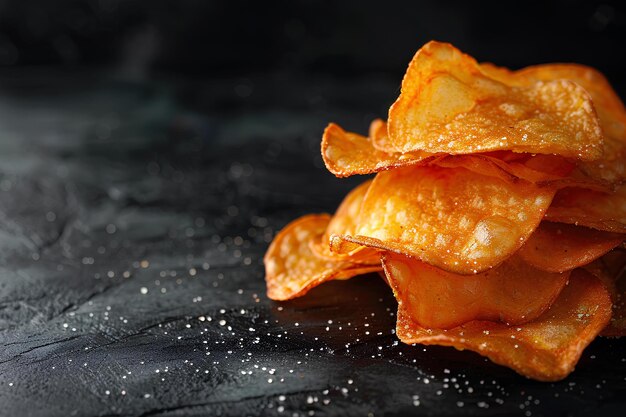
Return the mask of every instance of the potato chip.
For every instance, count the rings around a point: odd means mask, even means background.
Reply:
[[[321,259],[315,256],[310,249],[309,244],[311,240],[323,235],[330,221],[330,216],[326,214],[304,216],[292,222],[279,232],[270,245],[264,257],[267,292],[268,297],[275,300],[285,300],[301,296],[314,287],[324,282],[335,278],[346,279],[363,273],[381,271],[380,265],[366,267],[348,262],[335,262]]]
[[[488,64],[482,64],[481,69],[496,78],[520,85],[528,85],[539,80],[546,81],[565,79],[575,82],[584,88],[591,96],[605,136],[604,141],[604,152],[602,158],[597,161],[590,162],[586,161],[580,164],[581,171],[590,177],[604,180],[611,183],[620,183],[626,179],[626,108],[605,77],[595,69],[577,64],[548,64],[528,67],[514,72]]]
[[[514,183],[520,180],[520,177],[513,172],[512,168],[514,163],[507,163],[503,161],[485,154],[473,154],[469,155],[447,155],[436,160],[433,164],[440,167],[449,168],[464,168],[479,174],[495,177]],[[545,177],[540,178],[545,179]]]
[[[481,154],[475,155],[460,155],[452,156],[441,154],[433,155],[420,152],[403,154],[388,150],[388,138],[386,134],[386,124],[378,119],[373,121],[370,127],[369,138],[345,131],[335,124],[330,124],[325,131],[322,141],[323,158],[328,169],[338,177],[343,177],[360,174],[369,174],[400,167],[421,164],[434,163],[441,166],[452,167],[463,167],[487,175],[497,176],[512,181],[516,181],[520,178],[514,174],[507,163],[491,156]],[[533,170],[529,170],[527,176],[534,180],[544,180],[551,178]]]
[[[416,167],[396,169],[379,173],[374,180],[363,202],[355,234],[342,236],[343,240],[411,256],[442,269],[460,274],[478,273],[500,264],[520,247],[540,222],[554,194],[553,190],[540,188],[526,182],[512,184],[498,178],[481,175],[462,168]]]
[[[526,155],[522,158],[506,160],[504,158],[509,159],[509,152],[490,152],[490,153],[459,155],[447,155],[433,160],[430,164],[446,167],[462,167],[484,175],[494,176],[510,182],[516,182],[520,180],[528,181],[543,187],[550,187],[556,189],[568,187],[575,187],[591,189],[604,192],[612,191],[613,187],[605,182],[592,179],[578,172],[574,164],[561,157],[554,155]]]
[[[369,137],[374,148],[380,151],[387,153],[395,153],[395,149],[389,144],[389,140],[387,132],[387,124],[384,120],[380,119],[375,119],[370,123],[369,132]]]
[[[416,323],[425,328],[442,329],[452,328],[474,320],[486,320],[508,324],[521,324],[534,320],[550,307],[566,284],[570,273],[551,273],[534,268],[516,256],[511,257],[497,267],[485,272],[470,276],[463,276],[447,272],[406,256],[387,252],[381,258],[385,273],[396,298],[406,314]]]
[[[428,329],[420,326],[413,321],[403,305],[399,305],[396,335],[405,343],[452,346],[460,350],[469,349],[489,358],[494,362],[508,367],[525,376],[543,381],[556,381],[564,378],[572,372],[585,347],[596,337],[609,321],[611,314],[611,299],[606,289],[598,279],[584,270],[576,269],[572,274],[569,285],[565,287],[553,305],[547,311],[534,321],[521,325],[508,325],[487,321],[473,321],[448,330]]]
[[[389,110],[388,131],[391,145],[399,152],[421,151],[435,153],[464,154],[500,150],[545,154],[556,154],[577,159],[593,160],[602,157],[603,134],[589,94],[581,87],[571,81],[561,80],[535,83],[531,86],[517,86],[495,79],[484,72],[473,58],[462,53],[451,45],[437,42],[429,42],[417,52],[410,64],[402,83],[401,95]]]
[[[357,243],[352,242],[345,239],[344,236],[350,236],[348,235],[331,235],[330,240],[330,249],[331,253],[335,254],[339,254],[352,255],[362,250],[364,246]]]
[[[486,153],[484,154],[456,155],[449,155],[439,158],[432,163],[442,167],[461,167],[485,175],[497,177],[510,182],[516,182],[520,180],[524,180],[542,185],[546,185],[565,180],[570,171],[560,173],[556,170],[540,169],[532,168],[529,166],[532,159],[519,160],[515,160],[507,162],[497,157],[490,155],[494,153]],[[541,155],[533,157],[543,157],[547,155]],[[501,152],[499,156],[503,156]]]
[[[527,263],[541,270],[553,272],[562,272],[586,265],[605,254],[622,243],[626,237],[626,235],[591,229],[584,227],[560,223],[542,222],[516,254]]]
[[[360,174],[368,174],[400,166],[415,164],[436,158],[438,156],[423,152],[416,152],[409,154],[389,153],[376,149],[369,138],[353,133],[347,132],[337,125],[332,123],[324,131],[321,148],[322,156],[327,169],[337,177],[345,177]]]
[[[577,165],[562,157],[555,155],[535,154],[537,155],[524,155],[516,160],[511,162],[518,163],[528,169],[552,176],[556,178],[569,176]]]
[[[315,255],[321,258],[336,261],[347,260],[356,263],[360,263],[378,265],[380,262],[378,251],[372,248],[368,248],[361,246],[356,247],[346,253],[332,252],[330,244],[332,235],[341,234],[352,234],[356,227],[356,223],[363,199],[372,181],[368,180],[351,191],[344,199],[331,219],[323,235],[310,241],[310,248]]]
[[[366,138],[357,134],[344,131],[339,126],[332,124],[325,131],[322,148],[324,161],[329,170],[338,177],[374,173],[404,166],[433,164],[445,167],[462,167],[486,175],[494,176],[513,182],[523,179],[541,185],[556,188],[577,186],[604,191],[610,190],[611,187],[590,179],[583,175],[573,177],[569,175],[576,166],[557,155],[524,155],[519,158],[511,157],[512,152],[504,151],[465,155],[427,154],[423,152],[400,153],[381,150],[389,147],[385,123],[378,119],[373,121],[370,127],[370,137]]]
[[[565,188],[558,191],[551,205],[546,213],[545,219],[555,222],[568,223],[611,232],[626,233],[626,186],[621,186],[615,192],[607,193],[578,188]]]
[[[556,188],[575,187],[592,189],[605,192],[613,191],[613,187],[604,180],[593,179],[580,172],[574,163],[557,155],[531,154],[518,154],[508,151],[498,151],[486,153],[463,155],[449,155],[433,160],[432,164],[449,167],[463,167],[485,175],[495,176],[510,181],[526,180],[541,186]]]
[[[571,188],[581,188],[606,193],[614,191],[615,186],[603,180],[590,178],[577,167],[569,176],[561,178],[554,178],[542,179],[535,182],[538,185],[544,187],[550,187],[554,189]]]

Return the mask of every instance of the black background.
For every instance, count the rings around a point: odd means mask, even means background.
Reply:
[[[337,77],[360,77],[380,73],[399,79],[408,62],[420,45],[432,39],[450,42],[482,61],[491,61],[514,68],[545,62],[577,62],[597,67],[622,89],[626,59],[623,52],[626,41],[626,8],[621,2],[575,1],[480,2],[430,1],[315,1],[311,0],[260,2],[248,1],[215,1],[61,0],[53,2],[42,0],[21,1],[7,0],[0,3],[0,64],[5,67],[46,66],[87,66],[91,68],[140,65],[147,71],[202,77],[245,75],[278,71],[325,74]]]
[[[622,97],[626,96],[626,7],[619,2],[571,1],[540,2],[364,1],[90,1],[0,0],[0,373],[0,415],[54,416],[307,415],[623,415],[626,395],[626,352],[624,340],[597,339],[584,353],[575,373],[560,383],[532,382],[475,354],[447,348],[402,346],[393,334],[396,304],[388,288],[375,275],[322,285],[300,299],[280,304],[266,299],[262,257],[272,236],[292,219],[310,212],[332,212],[348,190],[364,178],[336,179],[324,169],[319,153],[320,133],[330,120],[364,133],[372,117],[382,117],[398,94],[402,74],[415,51],[429,39],[448,41],[480,60],[516,68],[544,62],[579,62],[603,70]]]

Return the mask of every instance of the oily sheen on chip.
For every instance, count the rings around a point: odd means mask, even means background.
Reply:
[[[389,110],[388,123],[378,118],[371,123],[367,136],[348,132],[332,122],[322,134],[321,151],[326,168],[337,177],[376,174],[349,193],[334,214],[312,214],[293,221],[277,234],[264,256],[268,298],[285,300],[304,295],[308,290],[326,281],[377,272],[383,275],[398,302],[396,335],[407,344],[441,345],[474,351],[529,378],[545,381],[561,380],[573,371],[585,347],[598,336],[619,337],[626,335],[626,239],[626,109],[604,76],[594,69],[576,64],[546,64],[513,71],[487,63],[480,64],[448,43],[430,42],[422,47],[413,58],[404,77],[400,95]]]

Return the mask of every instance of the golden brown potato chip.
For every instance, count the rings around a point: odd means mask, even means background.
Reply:
[[[577,168],[569,176],[561,178],[553,178],[541,179],[533,182],[542,187],[549,187],[554,189],[571,188],[582,188],[605,193],[614,191],[616,186],[603,180],[590,178]]]
[[[581,269],[576,269],[572,274],[569,285],[565,287],[551,308],[534,321],[518,326],[513,326],[487,321],[473,321],[448,330],[428,329],[420,326],[413,321],[403,305],[399,306],[396,332],[401,341],[409,344],[416,343],[428,345],[452,346],[460,350],[469,349],[489,358],[494,362],[511,368],[522,375],[542,381],[556,381],[564,378],[572,372],[585,347],[595,338],[609,321],[611,314],[611,299],[606,289],[600,281],[592,275]]]
[[[373,147],[380,151],[387,153],[396,153],[395,149],[389,144],[389,140],[387,132],[387,123],[381,119],[376,119],[371,122],[369,129],[369,137],[372,143]]]
[[[518,172],[515,172],[513,168],[515,163],[508,163],[491,156],[483,154],[472,154],[470,155],[447,155],[436,160],[432,164],[445,168],[464,168],[479,174],[495,177],[514,183],[521,179]],[[536,173],[536,177],[540,177],[540,173]],[[542,175],[540,179],[546,179]]]
[[[401,305],[405,314],[422,327],[436,329],[448,329],[475,320],[486,320],[508,324],[522,324],[534,320],[550,307],[566,284],[571,271],[564,273],[551,273],[534,268],[516,256],[511,257],[497,267],[485,272],[471,276],[463,276],[451,273],[405,256],[387,252],[381,256],[383,267],[396,298]]]
[[[461,274],[477,273],[498,265],[518,249],[538,225],[554,194],[553,190],[540,188],[526,182],[513,184],[498,178],[481,175],[462,168],[448,168],[416,166],[381,172],[375,178],[363,202],[355,234],[342,236],[342,240],[408,255],[445,270]]]
[[[344,236],[350,236],[348,235],[331,235],[330,240],[330,251],[334,254],[341,254],[352,255],[362,250],[364,246],[344,239]]]
[[[361,174],[368,174],[400,166],[419,163],[436,158],[438,156],[422,152],[416,152],[409,154],[389,153],[376,149],[369,138],[353,133],[345,131],[336,124],[331,123],[324,131],[321,147],[322,156],[327,169],[337,177],[344,177]]]
[[[626,233],[626,186],[621,186],[615,192],[607,193],[578,188],[565,188],[558,191],[551,205],[546,213],[545,219],[555,222],[568,223],[611,232]]]
[[[460,167],[465,168],[480,174],[497,177],[510,182],[516,182],[520,180],[524,180],[541,185],[549,185],[568,179],[568,175],[570,171],[560,172],[556,169],[546,169],[552,165],[546,163],[544,167],[538,169],[531,165],[532,158],[539,158],[546,157],[546,155],[535,155],[530,159],[505,161],[499,158],[505,156],[499,153],[498,157],[491,155],[495,153],[487,153],[485,154],[455,155],[449,155],[441,157],[433,161],[431,164],[449,168]]]
[[[569,224],[546,222],[542,222],[516,254],[529,264],[544,271],[557,272],[567,271],[587,264],[602,256],[622,243],[626,237],[624,234],[607,232]]]
[[[352,234],[356,227],[356,223],[363,199],[372,181],[368,180],[355,188],[349,193],[346,196],[331,219],[323,235],[310,241],[310,248],[315,255],[321,258],[336,261],[346,260],[352,262],[362,264],[371,264],[376,265],[380,264],[379,254],[376,249],[359,246],[346,253],[332,252],[330,244],[332,235]]]
[[[592,179],[580,173],[575,169],[575,165],[563,158],[555,155],[526,155],[522,158],[510,159],[508,153],[500,152],[490,152],[492,153],[461,155],[445,155],[434,160],[429,164],[445,167],[462,167],[484,175],[494,176],[510,182],[516,182],[520,180],[528,181],[543,187],[550,187],[556,189],[568,187],[575,187],[591,189],[605,192],[612,191],[613,187],[605,182]]]
[[[528,169],[558,178],[561,177],[566,177],[570,175],[577,165],[558,155],[548,155],[542,154],[530,155],[526,154],[511,163],[518,163]]]
[[[570,175],[575,165],[556,155],[526,155],[516,158],[512,152],[506,151],[461,155],[427,154],[423,152],[400,153],[381,150],[389,147],[385,123],[378,119],[373,121],[370,127],[370,137],[366,138],[357,134],[346,132],[337,125],[331,124],[325,131],[322,145],[324,161],[330,171],[338,177],[343,177],[360,174],[368,174],[405,166],[420,165],[436,165],[444,167],[462,167],[481,174],[498,177],[508,181],[515,182],[521,179],[543,186],[549,186],[553,188],[571,187],[575,186],[605,191],[610,190],[611,187],[582,175],[574,176]]]
[[[572,81],[580,85],[590,94],[599,117],[605,138],[604,143],[604,152],[602,158],[596,161],[585,161],[580,164],[581,171],[592,178],[601,179],[611,183],[620,183],[626,179],[626,108],[605,77],[595,69],[577,64],[548,64],[528,67],[514,72],[488,64],[482,64],[481,69],[495,78],[518,85],[528,85],[539,80],[546,81],[565,79]]]
[[[556,154],[577,159],[592,160],[600,158],[602,154],[603,134],[589,94],[581,87],[571,81],[563,80],[544,82],[539,81],[530,86],[516,86],[491,77],[483,71],[474,59],[462,53],[451,45],[437,42],[429,42],[417,52],[410,64],[402,83],[401,95],[389,110],[388,131],[390,142],[394,148],[401,152],[421,151],[434,153],[465,154],[501,150],[545,154]]]
[[[325,131],[322,141],[322,152],[324,161],[329,171],[339,177],[361,174],[369,174],[400,167],[421,164],[434,163],[441,166],[450,167],[463,167],[487,175],[497,176],[512,181],[516,181],[520,178],[514,174],[507,163],[494,157],[482,154],[472,155],[458,155],[452,156],[441,154],[433,155],[420,152],[403,154],[389,150],[388,138],[386,134],[386,123],[377,118],[370,126],[369,138],[345,131],[335,124],[330,124]],[[523,172],[531,181],[553,179],[531,169],[526,170],[530,173]]]
[[[382,267],[379,265],[366,267],[348,262],[336,262],[320,259],[313,254],[309,246],[309,241],[324,234],[330,220],[330,216],[326,214],[304,216],[292,222],[279,232],[270,245],[264,257],[267,292],[268,297],[275,300],[285,300],[301,296],[314,287],[324,282],[335,278],[346,279],[363,273],[380,271]]]

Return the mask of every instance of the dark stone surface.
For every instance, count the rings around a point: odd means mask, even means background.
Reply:
[[[308,212],[332,211],[344,194],[362,178],[338,180],[324,170],[318,153],[321,130],[331,120],[364,132],[370,118],[383,113],[397,92],[397,83],[359,78],[336,85],[326,79],[297,79],[283,75],[244,80],[222,80],[179,83],[129,83],[104,75],[4,74],[0,76],[0,410],[2,416],[78,416],[284,415],[289,416],[376,415],[623,415],[626,399],[626,341],[601,339],[592,342],[572,376],[559,383],[532,382],[475,354],[447,348],[400,345],[393,334],[396,304],[389,290],[376,275],[325,284],[300,299],[283,303],[270,302],[264,295],[262,256],[274,233],[293,218]]]

